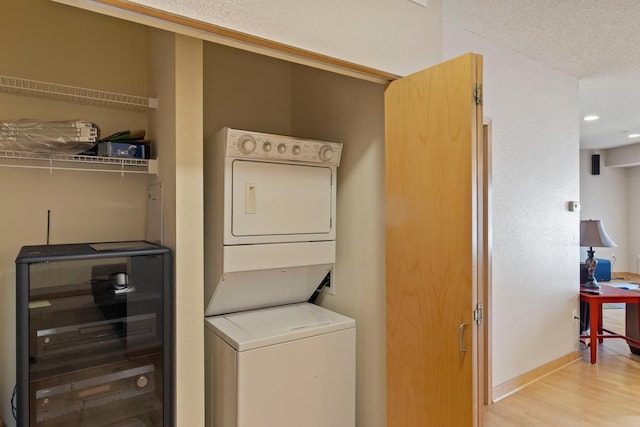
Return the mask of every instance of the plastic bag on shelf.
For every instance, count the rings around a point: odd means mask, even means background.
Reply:
[[[92,148],[100,140],[100,128],[94,123],[83,120],[53,121],[46,122],[34,120],[20,120],[16,121],[0,121],[0,151],[14,151],[72,155],[84,152]]]

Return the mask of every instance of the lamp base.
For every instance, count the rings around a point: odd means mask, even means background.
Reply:
[[[582,284],[581,285],[582,288],[590,289],[591,290],[600,290],[601,288],[599,284],[597,282],[595,278],[592,279],[587,281],[586,283]]]
[[[596,258],[594,258],[594,252],[591,246],[587,253],[588,257],[585,261],[585,265],[587,269],[587,282],[581,285],[584,289],[585,288],[592,290],[600,290],[600,286],[597,282],[595,276],[595,272],[598,262]]]

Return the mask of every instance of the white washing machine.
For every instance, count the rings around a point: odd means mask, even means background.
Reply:
[[[343,145],[225,128],[214,138],[206,142],[204,157],[211,172],[205,174],[205,298],[206,427],[353,427],[355,423],[355,320],[307,302],[335,264],[336,171]]]
[[[210,410],[207,419],[207,426],[270,427],[353,427],[355,423],[355,324],[354,320],[313,304],[301,303],[206,318],[206,371]]]

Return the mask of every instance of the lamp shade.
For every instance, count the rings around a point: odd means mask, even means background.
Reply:
[[[605,230],[601,220],[582,220],[580,223],[580,246],[587,247],[615,247],[617,246],[608,235]]]

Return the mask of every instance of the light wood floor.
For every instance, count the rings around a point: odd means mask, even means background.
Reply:
[[[582,359],[539,380],[514,394],[486,407],[484,413],[484,427],[536,426],[571,427],[614,427],[640,426],[640,357],[630,352],[626,343],[621,339],[608,339],[599,345],[597,365],[589,364],[589,349],[581,345]],[[625,309],[604,309],[603,320],[605,328],[624,334]]]

